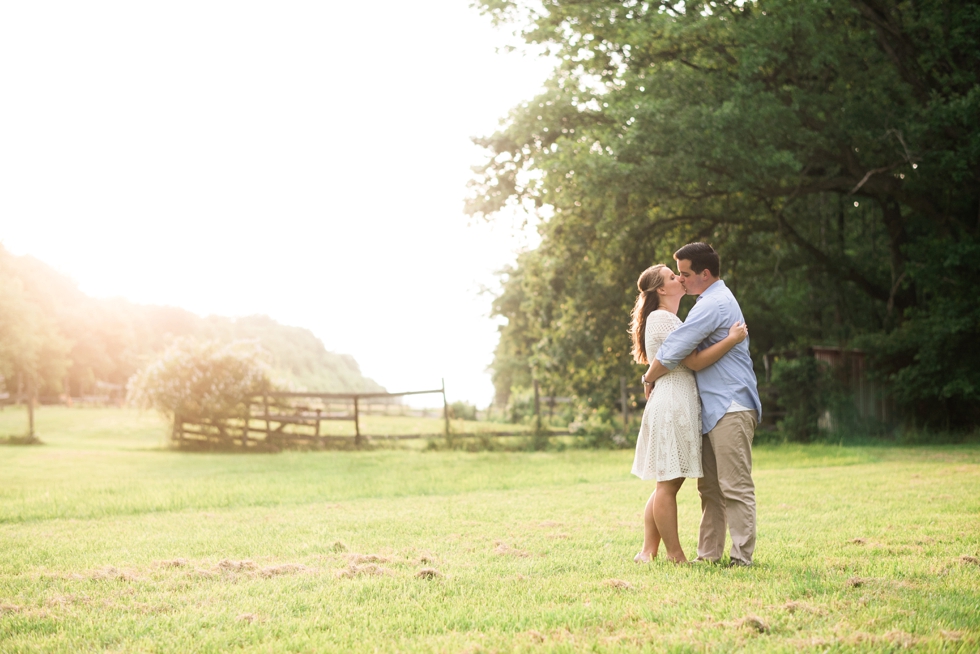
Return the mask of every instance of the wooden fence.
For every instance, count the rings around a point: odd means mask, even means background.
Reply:
[[[272,392],[251,398],[246,414],[212,419],[188,419],[177,415],[174,422],[172,437],[175,446],[186,449],[244,449],[260,451],[276,451],[284,449],[358,449],[375,440],[445,439],[451,445],[456,439],[475,437],[481,438],[535,435],[525,431],[503,431],[464,433],[453,433],[444,381],[440,389],[386,393],[332,393]],[[442,430],[430,433],[392,434],[366,433],[360,419],[366,415],[429,417],[442,417]],[[433,414],[431,410],[410,408],[398,401],[406,395],[438,394],[442,396],[442,409]],[[347,436],[325,433],[325,425],[331,421],[353,422],[353,436]],[[538,436],[568,435],[568,431],[538,430]]]
[[[361,448],[369,438],[395,439],[445,437],[450,432],[449,413],[444,382],[440,389],[391,393],[335,393],[271,392],[251,398],[247,412],[239,416],[227,416],[211,419],[191,419],[180,416],[175,417],[172,438],[177,447],[193,449],[200,448],[236,446],[245,449],[277,450],[286,448],[315,449],[330,447]],[[443,407],[441,413],[444,427],[441,433],[400,435],[364,434],[360,419],[364,414],[407,415],[419,412],[392,401],[409,395],[442,394]],[[324,424],[332,421],[353,422],[354,437],[322,433]]]

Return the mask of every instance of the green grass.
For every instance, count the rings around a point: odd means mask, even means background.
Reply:
[[[446,651],[895,651],[976,652],[980,647],[980,566],[964,557],[980,557],[980,448],[959,446],[909,448],[765,445],[755,451],[759,517],[759,542],[754,569],[631,563],[640,541],[641,509],[652,486],[629,476],[631,452],[573,450],[537,453],[478,453],[395,450],[261,454],[188,454],[164,449],[167,426],[155,414],[115,410],[42,407],[37,414],[42,446],[0,446],[0,651]],[[699,511],[695,485],[689,481],[679,495],[682,545],[693,556]],[[9,408],[0,413],[0,434],[22,433],[25,415]]]

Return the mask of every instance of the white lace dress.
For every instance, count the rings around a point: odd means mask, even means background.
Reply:
[[[658,380],[645,408],[637,441],[632,473],[644,480],[665,481],[681,477],[692,478],[702,477],[701,450],[701,407],[694,373],[683,364],[679,364],[676,368]],[[675,314],[657,309],[648,316],[645,331],[645,343],[648,356],[652,359],[669,334],[682,324]]]

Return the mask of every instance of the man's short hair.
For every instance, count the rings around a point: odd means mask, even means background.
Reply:
[[[673,256],[676,261],[689,260],[691,263],[691,269],[694,273],[698,274],[706,269],[716,278],[720,277],[720,257],[713,247],[706,243],[700,242],[696,242],[685,245],[676,251]]]

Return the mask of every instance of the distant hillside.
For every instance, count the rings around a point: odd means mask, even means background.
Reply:
[[[94,299],[82,293],[73,281],[31,256],[13,256],[0,245],[0,341],[0,373],[10,376],[17,367],[9,362],[16,353],[34,345],[32,332],[41,333],[34,325],[43,324],[55,345],[50,347],[37,346],[37,357],[61,357],[59,362],[40,362],[40,393],[62,393],[66,376],[73,396],[94,393],[98,382],[124,384],[135,371],[180,336],[219,340],[256,339],[273,355],[277,372],[300,388],[328,392],[384,392],[384,387],[362,375],[353,356],[328,351],[320,340],[308,329],[282,325],[267,316],[253,316],[235,319],[217,316],[202,318],[188,311],[173,307],[140,305],[121,299]],[[15,338],[11,335],[19,328],[22,345],[14,346]],[[19,322],[10,319],[15,313],[28,316]]]

